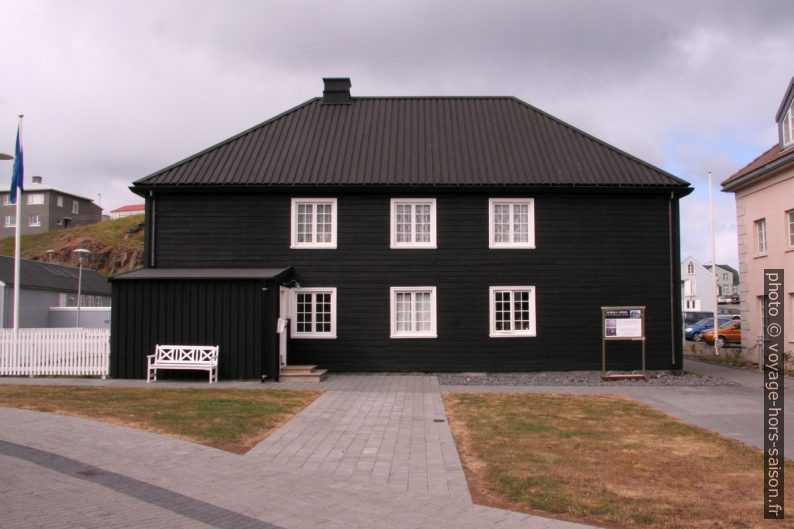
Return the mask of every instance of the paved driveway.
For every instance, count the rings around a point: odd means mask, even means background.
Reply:
[[[326,393],[263,442],[242,456],[159,435],[84,419],[0,407],[0,529],[93,527],[100,528],[321,528],[577,528],[584,526],[472,504],[440,398],[441,391],[515,391],[589,393],[622,393],[684,420],[761,447],[761,374],[688,361],[688,370],[730,378],[742,384],[736,387],[467,387],[439,386],[435,376],[339,375],[320,385],[285,383],[278,387],[321,387]],[[3,379],[0,383],[90,384],[115,387],[145,385],[138,381],[75,379]],[[223,383],[218,386],[261,388],[257,383]],[[786,453],[794,455],[794,436],[787,436]],[[786,407],[789,424],[794,420],[792,405]]]
[[[159,435],[90,420],[0,407],[0,513],[0,528],[158,527],[273,528],[523,528],[573,529],[585,526],[472,504],[442,406],[436,376],[337,376],[322,385],[326,393],[244,457]],[[91,384],[124,385],[122,381],[98,382]]]

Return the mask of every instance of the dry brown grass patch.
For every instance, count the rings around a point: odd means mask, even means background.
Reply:
[[[12,407],[84,417],[169,435],[236,453],[244,453],[319,396],[320,391],[211,389],[133,388],[102,388],[78,386],[58,386],[0,385],[0,406]]]
[[[444,394],[444,400],[456,442],[462,457],[473,497],[478,503],[555,516],[610,527],[669,529],[733,529],[794,527],[792,523],[763,519],[762,486],[763,465],[761,451],[682,422],[621,396],[542,395],[536,394]],[[786,463],[786,502],[790,506],[794,491],[794,465]]]

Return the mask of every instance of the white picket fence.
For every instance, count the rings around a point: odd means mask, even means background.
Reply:
[[[15,341],[13,329],[0,329],[0,375],[23,376],[48,376],[53,375],[76,376],[107,376],[109,371],[110,330],[101,328],[26,328],[18,330],[18,337]]]

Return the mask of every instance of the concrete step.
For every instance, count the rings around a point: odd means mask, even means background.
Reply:
[[[281,368],[281,372],[279,378],[282,381],[307,382],[322,382],[327,376],[327,369],[316,369],[316,366],[286,366]],[[291,368],[299,368],[297,369],[289,369]]]

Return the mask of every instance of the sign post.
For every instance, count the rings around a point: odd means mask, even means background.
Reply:
[[[606,374],[606,341],[621,340],[642,341],[642,371],[644,372],[646,367],[645,324],[645,306],[612,306],[610,307],[601,307],[602,313],[602,372]]]

